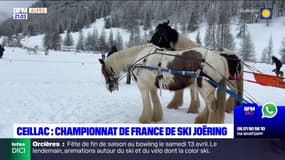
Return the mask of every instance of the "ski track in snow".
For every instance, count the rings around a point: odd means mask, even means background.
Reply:
[[[105,82],[101,73],[98,59],[101,55],[81,53],[77,54],[70,52],[62,52],[50,51],[49,56],[45,56],[43,52],[38,55],[29,55],[25,54],[25,50],[18,48],[7,48],[3,58],[0,62],[0,104],[1,108],[0,117],[0,137],[12,137],[12,132],[13,124],[18,123],[116,123],[138,123],[138,119],[142,110],[142,105],[140,93],[136,85],[132,81],[132,85],[126,85],[124,79],[120,83],[120,90],[112,93],[106,90],[105,86]],[[190,102],[189,89],[184,94],[185,101],[182,107],[177,110],[166,109],[166,106],[172,97],[173,92],[163,91],[160,97],[164,112],[163,120],[157,123],[193,123],[197,114],[186,114]],[[284,105],[285,90],[269,87],[265,87],[254,84],[245,83],[246,90],[262,103],[269,101]],[[272,65],[260,64],[250,64],[270,74],[273,67]],[[225,123],[233,123],[233,114],[226,114]],[[77,63],[59,63],[55,61],[75,62]],[[205,107],[204,102],[201,102],[202,106],[200,112]],[[50,62],[35,62],[40,60]],[[249,75],[245,78],[252,78]],[[13,59],[11,62],[7,59]]]

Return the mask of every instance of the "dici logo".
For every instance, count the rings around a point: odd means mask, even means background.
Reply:
[[[278,110],[277,106],[273,103],[269,102],[270,103],[265,103],[262,107],[262,118],[272,118],[276,116],[278,111]]]

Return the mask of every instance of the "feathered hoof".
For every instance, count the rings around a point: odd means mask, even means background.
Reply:
[[[195,119],[195,122],[196,124],[207,123],[208,119],[207,121],[207,117],[203,116],[199,116],[201,115],[197,116]]]
[[[151,118],[141,117],[140,116],[139,122],[145,124],[151,123],[152,121],[152,119]]]
[[[233,111],[233,109],[232,108],[228,108],[228,106],[225,110],[225,112],[230,113],[234,112]]]
[[[156,115],[158,116],[153,116],[152,119],[154,122],[158,122],[158,121],[162,120],[163,116],[161,115]]]
[[[233,111],[233,107],[231,106],[226,106],[225,111],[227,113],[232,113]]]
[[[194,106],[195,107],[191,106],[188,108],[187,114],[188,113],[199,113],[199,111],[198,107]]]
[[[181,106],[183,105],[180,103],[172,103],[172,102],[168,104],[167,107],[169,109],[177,109]]]
[[[230,98],[226,101],[225,108],[225,112],[230,113],[234,112],[233,111],[234,105],[235,105],[235,101],[231,98]]]

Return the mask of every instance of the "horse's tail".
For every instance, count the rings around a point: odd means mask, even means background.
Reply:
[[[238,94],[242,99],[244,90],[244,85],[243,80],[238,80],[237,81],[237,90]],[[241,62],[240,60],[239,64],[240,62],[239,66],[240,64],[240,68],[238,77],[242,78],[243,79],[243,76],[244,66]],[[238,101],[236,103],[237,107],[238,106],[242,105],[242,103]]]
[[[217,91],[217,115],[218,121],[219,123],[223,123],[224,121],[225,104],[226,98],[226,93],[223,91],[219,89]],[[227,88],[226,87],[226,80],[224,77],[220,82],[219,84],[223,87]]]
[[[224,122],[225,112],[224,114],[225,110],[226,98],[226,93],[223,91],[219,89],[217,91],[217,115],[218,121],[219,123],[223,123]],[[229,77],[229,70],[228,63],[226,59],[222,59],[224,60],[224,77],[222,77],[222,79],[219,83],[222,87],[226,88],[227,84],[226,82],[227,82],[225,77]],[[223,56],[222,58],[224,58]]]

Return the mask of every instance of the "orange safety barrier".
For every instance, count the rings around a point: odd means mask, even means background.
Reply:
[[[257,73],[253,73],[255,79],[257,83],[258,83],[262,85],[276,87],[281,88],[285,88],[285,81],[282,80],[284,79],[276,76],[263,74]]]

